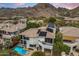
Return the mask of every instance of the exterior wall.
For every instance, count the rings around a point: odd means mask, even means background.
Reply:
[[[56,28],[53,28],[55,34],[56,31]]]
[[[28,42],[27,43],[27,48],[34,48],[29,46],[31,45],[29,44],[33,45],[37,45],[38,43],[38,42],[37,38],[30,38]]]
[[[77,39],[78,44],[77,45],[77,49],[79,49],[79,39]]]
[[[45,41],[45,37],[38,37],[38,42],[39,40],[44,42]]]
[[[30,38],[28,43],[27,41],[27,43],[28,47],[31,48],[33,47],[30,47],[30,43],[32,46],[33,44],[36,45],[37,48],[39,46],[38,42],[40,41],[38,40],[45,41],[45,39],[41,37],[37,37],[39,38]]]
[[[43,49],[52,49],[52,45],[50,44],[45,43],[47,44],[45,44],[40,41],[37,43],[41,46],[42,46]]]
[[[52,49],[52,47],[51,43],[49,43],[45,42],[45,38],[39,38],[38,41],[38,46],[39,44],[42,48],[43,49]]]
[[[38,40],[40,40],[40,38],[29,38],[29,40],[21,39],[22,41],[26,41],[27,44],[26,45],[27,48],[33,48],[29,46],[31,45],[29,44],[33,45],[36,45],[37,47],[38,43]]]
[[[52,49],[52,47],[51,43],[42,44],[44,43],[41,42],[45,42],[45,38],[39,37],[37,38],[29,38],[29,40],[21,39],[24,41],[25,40],[27,44],[26,45],[27,48],[36,48],[34,47],[30,47],[30,43],[32,45],[36,45],[36,47],[39,47],[39,45],[43,47],[42,48],[48,49]]]
[[[27,42],[29,42],[29,40],[21,39],[23,42],[23,43],[20,44],[24,46],[24,47],[28,47]],[[25,42],[26,40],[26,44],[24,44],[24,40]]]

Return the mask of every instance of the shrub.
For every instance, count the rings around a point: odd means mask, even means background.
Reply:
[[[27,25],[27,29],[32,28],[36,28],[40,27],[40,24],[38,24],[34,22],[32,23],[33,22],[28,22]]]
[[[52,17],[50,17],[48,22],[55,23],[56,19]]]
[[[62,50],[63,51],[67,54],[69,53],[70,49],[70,47],[64,44],[63,43]]]
[[[45,56],[45,53],[40,51],[37,51],[33,52],[32,56]]]

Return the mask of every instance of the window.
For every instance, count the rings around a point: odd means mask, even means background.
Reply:
[[[71,43],[73,41],[69,40],[64,40],[62,41]]]
[[[50,43],[52,43],[52,39],[50,38],[45,38],[45,42]]]
[[[24,37],[24,39],[29,40],[29,37]]]
[[[21,39],[29,40],[29,37],[27,37],[20,35],[21,37]]]
[[[21,44],[23,44],[23,40],[21,40]]]
[[[30,47],[36,47],[36,45],[34,45],[30,44]]]
[[[24,44],[26,44],[26,41],[24,41]]]

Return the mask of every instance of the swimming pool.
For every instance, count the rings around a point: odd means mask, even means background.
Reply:
[[[17,52],[18,54],[23,55],[30,53],[29,52],[29,51],[22,48],[23,47],[16,46],[13,50]]]

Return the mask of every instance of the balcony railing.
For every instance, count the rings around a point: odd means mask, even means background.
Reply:
[[[52,43],[50,43],[44,42],[39,40],[39,42],[45,45],[53,46],[52,45]]]
[[[52,47],[53,47],[51,43],[43,42],[39,40],[39,45],[40,45],[44,48],[48,49],[52,49]]]

